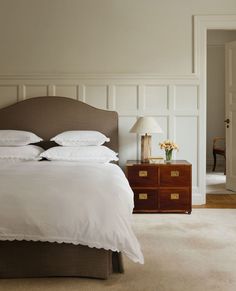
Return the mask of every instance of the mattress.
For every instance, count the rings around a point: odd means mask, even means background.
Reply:
[[[132,229],[133,193],[122,170],[115,164],[91,164],[73,162],[31,161],[20,162],[7,160],[0,163],[0,240],[20,240],[79,244],[100,249],[122,252],[135,262],[143,263],[143,257],[139,243]]]

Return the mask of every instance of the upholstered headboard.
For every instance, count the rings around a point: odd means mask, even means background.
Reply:
[[[56,144],[52,142],[49,142],[50,138],[61,132],[69,130],[96,130],[101,132],[111,139],[111,141],[105,145],[118,152],[118,117],[117,112],[98,109],[84,103],[70,98],[60,97],[51,97],[38,97],[25,100],[4,108],[0,109],[0,129],[7,129],[24,130],[33,132],[45,140],[39,144],[44,148],[48,148]]]

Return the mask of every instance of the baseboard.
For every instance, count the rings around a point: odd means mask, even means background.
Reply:
[[[193,187],[192,192],[193,192],[192,197],[192,205],[204,205],[205,203],[205,196],[200,193],[199,192],[199,188],[195,187]]]

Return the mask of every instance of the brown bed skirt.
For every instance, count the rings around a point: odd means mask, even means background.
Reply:
[[[38,242],[18,241],[0,241],[0,278],[13,278],[36,277],[56,277],[60,276],[77,277],[85,277],[107,279],[111,273],[115,272],[124,273],[122,257],[121,253],[109,251],[102,249],[90,248],[86,246],[61,243]]]

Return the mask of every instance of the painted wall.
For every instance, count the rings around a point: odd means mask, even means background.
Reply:
[[[225,127],[224,123],[225,115],[225,54],[224,47],[225,43],[236,40],[236,31],[213,30],[209,30],[207,35],[208,39],[207,56],[207,166],[213,166],[212,146],[213,138],[216,137],[225,137]],[[217,165],[224,165],[223,157],[219,156],[217,158]]]
[[[183,75],[192,73],[192,16],[200,14],[236,14],[236,4],[235,0],[143,0],[19,0],[0,0],[0,74],[29,73],[136,73],[179,74]]]

